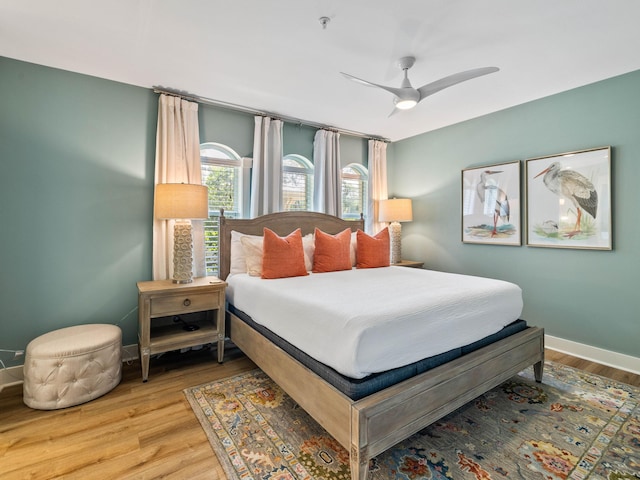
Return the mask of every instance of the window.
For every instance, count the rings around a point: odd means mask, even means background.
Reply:
[[[207,275],[218,275],[219,271],[218,257],[219,251],[219,223],[220,209],[223,208],[226,217],[233,218],[241,216],[242,208],[242,160],[234,150],[224,145],[212,142],[201,144],[200,148],[202,179],[202,184],[208,186],[209,206],[209,218],[204,221],[205,237],[205,259]]]
[[[313,164],[306,158],[300,155],[294,154],[283,156],[282,171],[282,211],[301,211],[312,210],[313,180]]]
[[[350,164],[342,169],[342,218],[356,220],[360,218],[361,213],[367,216],[368,196],[368,171],[364,166],[357,164]]]

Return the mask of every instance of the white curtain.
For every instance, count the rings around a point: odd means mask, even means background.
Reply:
[[[376,234],[387,225],[383,222],[378,222],[379,201],[388,199],[387,174],[387,164],[386,153],[387,145],[385,142],[377,140],[368,140],[368,147],[369,191],[368,210],[369,214],[365,220],[365,228],[369,234]]]
[[[260,116],[255,117],[253,160],[251,182],[250,218],[254,218],[258,216],[280,211],[282,194],[281,183],[282,158],[283,154],[282,139],[282,131],[283,121]]]
[[[164,183],[180,183],[201,184],[201,170],[199,145],[198,104],[177,97],[161,94],[159,100],[156,145],[155,174],[155,184]],[[173,220],[157,220],[154,216],[153,229],[153,280],[173,278]],[[194,248],[194,276],[198,277],[206,275],[204,249],[204,231],[203,220],[193,220],[192,225]]]
[[[322,212],[339,217],[342,215],[341,196],[341,175],[340,152],[339,141],[340,133],[326,130],[318,130],[315,135],[314,142],[313,158],[314,164],[314,180],[313,203],[315,211]]]

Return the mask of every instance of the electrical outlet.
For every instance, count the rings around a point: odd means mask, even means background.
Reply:
[[[14,352],[14,359],[16,359],[22,357],[24,354],[24,350],[18,350]]]

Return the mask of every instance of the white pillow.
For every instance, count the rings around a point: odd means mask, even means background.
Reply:
[[[313,261],[315,249],[315,241],[314,234],[307,234],[302,238],[303,246],[304,253],[305,267],[308,272],[312,271],[313,265]]]
[[[247,269],[246,260],[243,247],[240,239],[245,236],[262,239],[261,236],[248,235],[235,231],[231,231],[230,261],[230,274],[243,273],[247,273]]]
[[[244,253],[246,266],[246,272],[251,276],[262,276],[263,250],[263,237],[259,237],[246,235],[240,238]]]

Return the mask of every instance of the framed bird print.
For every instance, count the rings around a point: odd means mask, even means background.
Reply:
[[[526,242],[528,246],[543,247],[612,250],[611,175],[611,146],[529,159],[525,161],[526,178],[527,212]]]
[[[520,191],[520,161],[511,162],[479,167],[469,168],[462,171],[462,243],[468,243],[521,246],[521,225],[520,214],[521,210]]]

